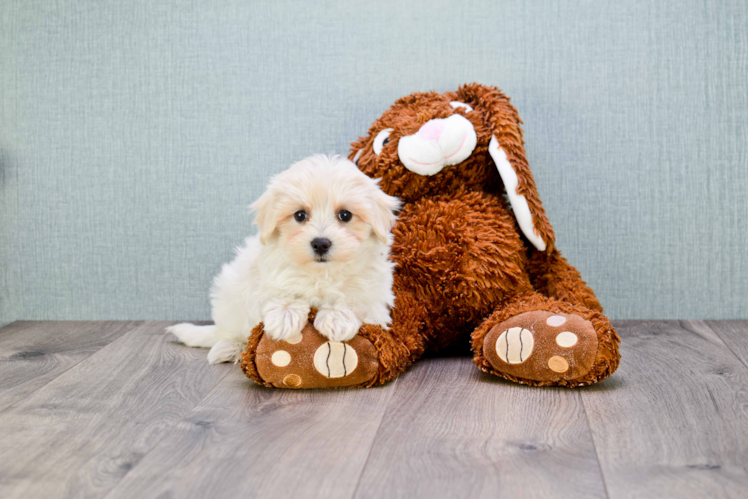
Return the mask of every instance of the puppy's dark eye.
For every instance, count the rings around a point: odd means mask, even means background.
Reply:
[[[352,215],[349,211],[345,210],[341,210],[338,214],[338,217],[340,221],[344,222],[348,222],[352,219]]]
[[[384,146],[385,146],[390,142],[390,138],[388,137],[386,138],[385,138],[382,144]]]
[[[298,222],[300,223],[305,221],[306,219],[307,221],[307,214],[304,210],[300,210],[294,213],[294,219]]]

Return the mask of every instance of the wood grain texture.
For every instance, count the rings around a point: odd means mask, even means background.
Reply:
[[[706,323],[725,343],[730,349],[741,361],[748,368],[748,321],[734,320],[736,321],[707,321]]]
[[[479,372],[469,358],[437,358],[420,362],[401,378],[383,421],[356,494],[360,498],[381,497],[605,497],[605,491],[579,392],[574,390],[553,388],[535,388],[517,385]]]
[[[352,496],[386,407],[397,382],[375,388],[307,391],[271,389],[254,384],[236,367],[177,427],[168,440],[164,440],[110,493],[110,497],[345,497]]]
[[[615,324],[622,336],[623,362],[617,374],[600,384],[582,389],[527,388],[479,373],[467,357],[424,359],[393,383],[380,388],[327,391],[287,391],[257,387],[232,365],[209,366],[205,361],[206,350],[183,347],[162,332],[167,323],[16,323],[0,331],[2,383],[20,398],[0,411],[0,497],[362,497],[577,497],[747,497],[748,488],[748,369],[745,365],[747,322],[627,322]],[[24,369],[44,356],[52,359]],[[12,356],[19,352],[45,354]]]
[[[93,322],[69,321],[39,322],[19,321],[0,329],[0,411],[33,392],[138,325],[140,322]]]
[[[0,497],[102,497],[163,438],[171,432],[173,425],[192,409],[229,370],[230,366],[208,366],[205,350],[187,348],[178,344],[163,331],[169,322],[149,322],[134,328],[38,390],[0,413]]]
[[[584,390],[582,394],[603,474],[611,497],[748,497],[748,370],[704,322],[659,322],[627,322],[616,325],[622,338],[622,364],[613,378]]]

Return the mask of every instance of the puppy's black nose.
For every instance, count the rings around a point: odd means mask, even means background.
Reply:
[[[316,238],[311,241],[311,245],[315,253],[319,255],[324,255],[328,251],[332,244],[330,240],[326,238]]]

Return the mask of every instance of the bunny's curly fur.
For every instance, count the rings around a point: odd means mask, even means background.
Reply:
[[[415,93],[397,100],[371,127],[368,135],[353,143],[350,156],[367,175],[381,179],[380,187],[387,193],[405,202],[393,232],[392,258],[397,264],[394,283],[396,297],[391,335],[402,347],[403,366],[412,363],[428,350],[439,350],[471,337],[475,362],[481,370],[530,385],[586,385],[604,379],[615,371],[619,363],[618,336],[606,317],[594,293],[581,278],[580,273],[564,259],[556,247],[553,229],[545,214],[526,157],[519,115],[506,96],[494,87],[473,84],[460,87],[456,92],[436,93]],[[597,348],[591,370],[573,378],[543,374],[533,380],[513,375],[501,367],[494,366],[485,358],[483,340],[491,328],[513,317],[532,311],[575,314],[592,323],[597,335]],[[471,122],[477,137],[477,144],[468,159],[430,176],[419,175],[405,167],[399,155],[398,140],[416,133],[430,120],[447,118],[458,113]],[[517,175],[517,192],[527,200],[535,230],[547,245],[543,251],[534,248],[523,234],[506,198],[503,181],[489,152],[491,137],[495,137]],[[377,136],[384,129],[392,129],[386,144],[377,155],[372,144]],[[455,102],[471,107],[454,106]]]
[[[619,338],[593,292],[556,248],[553,229],[544,211],[525,153],[519,114],[499,89],[472,83],[449,93],[415,93],[398,100],[373,123],[367,136],[353,143],[350,157],[366,175],[379,179],[382,190],[404,203],[393,231],[391,256],[396,265],[393,288],[395,299],[390,330],[364,324],[358,335],[374,346],[379,366],[368,382],[325,381],[324,387],[352,385],[371,386],[392,380],[427,351],[437,351],[461,343],[470,343],[478,369],[520,383],[539,386],[554,385],[574,387],[594,383],[611,375],[619,367]],[[258,344],[264,341],[262,324],[253,331],[242,364],[246,374],[261,384],[289,387],[283,382],[268,383],[259,372],[254,359]]]

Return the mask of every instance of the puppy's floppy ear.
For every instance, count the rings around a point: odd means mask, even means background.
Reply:
[[[372,215],[369,221],[377,238],[384,243],[391,243],[391,237],[390,232],[397,219],[395,212],[401,208],[401,203],[398,198],[388,195],[381,190],[378,186],[379,179],[372,181],[371,195],[372,209]]]
[[[492,135],[489,146],[489,152],[498,170],[507,191],[508,197],[521,230],[528,240],[540,251],[550,250],[555,244],[555,235],[543,208],[534,179],[526,159],[520,119],[516,110],[510,103],[509,98],[496,88],[470,83],[459,88],[456,94],[461,102],[470,103],[475,111],[483,114],[490,125]]]
[[[277,224],[276,203],[277,196],[276,189],[271,184],[265,192],[255,202],[250,205],[250,212],[254,214],[254,223],[259,227],[260,242],[264,245],[269,237],[274,233]]]

